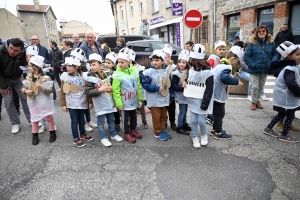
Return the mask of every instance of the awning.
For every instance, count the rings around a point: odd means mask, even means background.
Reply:
[[[157,24],[154,25],[149,27],[150,30],[153,29],[160,27],[165,26],[169,24],[171,24],[179,22],[183,20],[183,17],[178,17],[180,18],[177,18],[170,20]]]

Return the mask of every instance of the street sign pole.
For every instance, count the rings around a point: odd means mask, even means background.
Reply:
[[[193,29],[190,29],[190,41],[192,41]]]
[[[193,29],[198,28],[201,24],[203,20],[203,17],[200,11],[192,9],[192,10],[187,11],[184,16],[184,22],[186,26],[186,27],[190,29],[190,40],[192,40],[193,36]]]

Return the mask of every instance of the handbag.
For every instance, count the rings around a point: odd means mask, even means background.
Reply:
[[[197,82],[189,81],[191,74],[194,73],[194,70],[192,70],[192,73],[189,73],[189,75],[188,79],[186,83],[186,88],[184,88],[183,96],[193,98],[199,99],[203,99],[204,94],[206,89],[206,87],[204,79],[202,72],[202,70],[200,71],[202,80],[202,83]]]

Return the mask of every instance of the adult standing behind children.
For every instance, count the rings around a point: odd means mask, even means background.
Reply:
[[[100,46],[100,44],[97,40],[96,42],[96,37],[95,32],[91,31],[87,31],[85,35],[86,39],[86,41],[81,44],[80,47],[84,52],[87,60],[88,58],[89,60],[89,55],[93,53],[95,53],[101,55],[102,58],[105,58],[105,56]]]
[[[120,53],[118,52],[126,46],[125,42],[125,38],[121,37],[119,37],[116,39],[116,44],[118,45],[114,48],[114,52],[116,53]]]
[[[82,43],[83,42],[78,41],[80,40],[79,34],[78,33],[74,33],[72,36],[73,41],[72,46],[73,49],[78,48],[79,48]]]
[[[270,64],[272,61],[276,61],[277,57],[277,53],[275,47],[275,45],[272,39],[272,35],[270,34],[267,25],[262,25],[257,27],[256,34],[249,39],[249,43],[244,54],[244,60],[248,68],[248,73],[250,73],[250,80],[252,84],[252,89],[251,93],[252,99],[251,110],[256,110],[256,108],[263,109],[263,107],[259,101],[261,94],[262,90],[264,87],[267,77],[267,76],[270,71]]]
[[[18,94],[19,98],[20,98],[24,113],[29,123],[30,123],[30,114],[26,98],[20,91],[23,85],[20,78],[23,72],[20,68],[20,66],[25,66],[27,65],[24,48],[24,43],[18,38],[14,38],[7,41],[6,45],[2,45],[0,48],[0,92],[2,93],[5,104],[6,109],[12,126],[12,133],[15,134],[19,132],[20,121],[19,114],[14,104],[12,88],[14,88]]]
[[[53,41],[51,42],[50,43],[50,48],[53,50],[50,53],[51,61],[52,59],[51,66],[53,71],[54,69],[54,75],[59,87],[61,86],[60,74],[62,73],[61,65],[63,60],[63,55],[62,50],[61,50],[57,47],[57,43]],[[60,87],[59,89],[56,91],[60,91]]]

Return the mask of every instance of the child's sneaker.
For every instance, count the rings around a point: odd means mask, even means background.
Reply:
[[[90,127],[89,124],[85,124],[85,131],[88,132],[92,132],[93,130],[94,129]]]
[[[193,147],[196,148],[200,148],[201,146],[199,142],[199,138],[197,137],[193,138],[192,139],[193,143]]]
[[[38,133],[41,134],[45,132],[46,128],[45,126],[41,126],[39,129]]]
[[[135,138],[130,135],[132,134],[126,134],[125,133],[124,138],[127,142],[131,143],[131,144],[136,142],[136,139]]]
[[[207,134],[202,136],[201,137],[201,144],[202,146],[206,146],[208,143],[208,138]]]
[[[119,142],[123,141],[123,138],[118,135],[114,136],[112,136],[111,139],[115,141]]]
[[[162,132],[161,132],[157,135],[154,134],[154,137],[162,141],[167,141],[168,139],[168,137]]]
[[[141,139],[142,137],[142,135],[135,130],[131,130],[133,131],[130,131],[130,135],[135,138],[137,139]]]
[[[106,147],[108,147],[112,146],[112,143],[106,138],[102,139],[101,138],[101,143]]]
[[[215,130],[211,130],[211,132],[209,132],[210,137],[211,136],[215,136],[216,132]]]
[[[187,123],[183,125],[183,129],[189,131],[191,131],[191,128],[189,124]]]
[[[166,139],[172,139],[172,137],[169,133],[164,130],[164,131],[161,132],[168,138]]]
[[[213,116],[208,116],[207,114],[206,119],[206,123],[210,125],[213,125],[214,121],[214,120]]]
[[[120,130],[120,124],[115,124],[115,128],[116,132],[119,132]]]
[[[226,134],[226,132],[224,129],[221,133],[217,133],[214,135],[214,139],[223,140],[228,140],[232,139],[232,136],[230,134]]]
[[[288,136],[280,136],[279,139],[281,141],[291,143],[297,143],[300,141],[295,138]]]
[[[272,130],[274,129],[265,128],[264,127],[263,133],[272,137],[278,138],[280,136],[275,132]]]
[[[81,134],[80,139],[90,141],[94,140],[95,139],[87,134],[86,135],[82,135]]]
[[[177,127],[176,132],[183,135],[189,135],[190,134],[187,130],[182,127]]]
[[[85,146],[86,145],[82,142],[83,141],[79,139],[75,139],[73,142],[73,144],[80,148]]]
[[[97,128],[97,124],[96,124],[91,121],[92,122],[86,123],[92,128]]]

